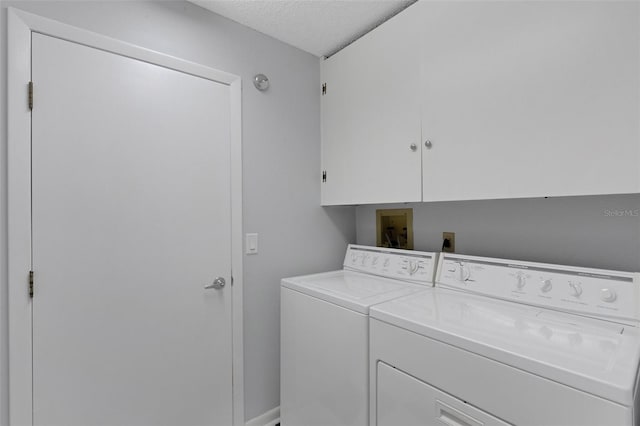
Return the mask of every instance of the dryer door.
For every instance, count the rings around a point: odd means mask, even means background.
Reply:
[[[425,383],[405,373],[380,361],[377,368],[377,426],[386,426],[440,425],[453,426],[498,426],[509,424]]]

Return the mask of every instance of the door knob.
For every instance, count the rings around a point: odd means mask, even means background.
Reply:
[[[410,150],[414,152],[417,150],[417,145],[414,143],[413,142],[410,146]]]
[[[224,278],[220,277],[216,277],[214,281],[211,283],[204,286],[205,289],[217,289],[217,290],[221,289],[225,286],[226,282]]]
[[[431,149],[432,147],[432,142],[430,140],[426,140],[428,141],[425,141],[425,146],[427,149]]]

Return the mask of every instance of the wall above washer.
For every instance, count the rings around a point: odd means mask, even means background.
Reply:
[[[364,205],[356,207],[357,235],[357,244],[376,245],[376,209],[401,208],[413,208],[414,246],[416,250],[431,251],[440,251],[442,246],[442,232],[456,232],[456,253],[472,255],[635,272],[640,272],[640,193],[590,196],[437,202],[375,205]]]

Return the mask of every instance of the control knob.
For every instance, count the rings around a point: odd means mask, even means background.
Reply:
[[[523,273],[518,273],[516,277],[516,288],[520,290],[524,288],[526,284],[526,279]]]
[[[549,292],[552,288],[553,287],[552,282],[550,279],[544,279],[546,280],[542,280],[540,290],[545,293]]]
[[[419,267],[418,263],[416,261],[412,260],[408,260],[407,270],[411,276],[415,274],[417,271]]]
[[[465,265],[461,261],[457,270],[457,277],[460,282],[464,282],[468,280],[470,277],[470,271],[466,265]]]
[[[610,303],[614,302],[617,298],[617,296],[616,292],[612,289],[607,288],[603,288],[602,290],[601,288],[601,297],[602,301],[609,303]]]
[[[570,292],[571,296],[578,298],[579,298],[582,293],[581,283],[579,283],[569,282]]]

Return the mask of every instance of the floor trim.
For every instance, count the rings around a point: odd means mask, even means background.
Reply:
[[[250,420],[246,424],[246,426],[274,426],[279,423],[280,413],[280,407],[278,406]]]

